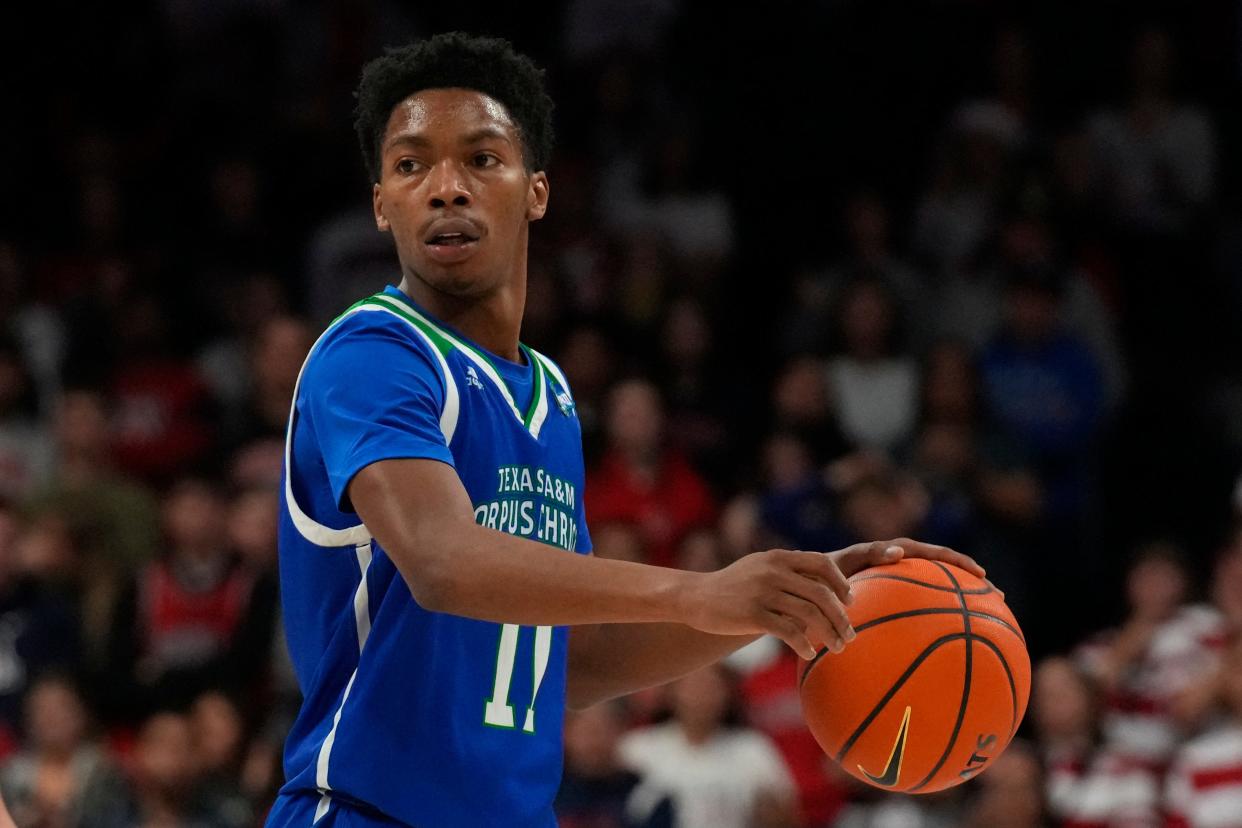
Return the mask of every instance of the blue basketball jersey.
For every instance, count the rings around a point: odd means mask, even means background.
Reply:
[[[347,309],[314,344],[297,382],[286,444],[284,495],[278,534],[282,601],[288,646],[304,699],[284,749],[285,793],[318,792],[322,814],[335,798],[417,827],[556,825],[551,806],[560,779],[568,629],[491,623],[420,608],[394,565],[351,508],[346,486],[369,463],[392,458],[424,458],[452,465],[469,494],[479,524],[581,554],[591,549],[582,509],[584,476],[580,426],[565,378],[553,361],[523,345],[521,366],[488,354],[390,288]]]

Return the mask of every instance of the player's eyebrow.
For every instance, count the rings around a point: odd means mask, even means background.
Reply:
[[[460,144],[466,146],[479,143],[486,140],[499,140],[512,144],[511,138],[501,129],[490,126],[485,126],[468,133],[461,138]],[[419,133],[405,132],[392,137],[387,143],[385,148],[389,149],[402,145],[409,145],[419,148],[426,148],[431,145],[431,141]]]
[[[412,133],[402,133],[393,137],[386,143],[385,148],[388,149],[401,145],[411,145],[416,147],[423,148],[430,146],[431,142],[426,138],[418,134]]]
[[[464,136],[461,142],[464,145],[474,144],[488,139],[501,140],[511,144],[510,137],[503,131],[495,127],[487,126],[476,130]]]

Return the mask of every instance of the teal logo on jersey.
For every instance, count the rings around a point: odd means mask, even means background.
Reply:
[[[574,416],[575,410],[575,404],[567,392],[561,391],[556,394],[557,405],[565,416]]]
[[[480,525],[522,537],[528,537],[571,551],[576,548],[578,525],[575,515],[577,494],[575,485],[569,480],[555,475],[545,469],[519,465],[501,466],[497,471],[497,498],[475,507],[475,521]],[[522,494],[530,494],[530,498],[521,498]]]

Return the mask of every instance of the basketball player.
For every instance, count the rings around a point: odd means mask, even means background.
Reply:
[[[593,557],[583,510],[583,460],[572,392],[555,362],[518,342],[526,289],[528,226],[548,208],[552,105],[538,69],[504,42],[450,33],[387,54],[367,64],[358,91],[357,128],[370,175],[376,226],[393,236],[402,270],[400,283],[347,309],[319,338],[302,369],[290,418],[280,539],[281,584],[288,645],[305,699],[285,749],[286,782],[268,819],[268,825],[555,826],[551,805],[560,778],[562,712],[670,680],[721,658],[764,632],[778,636],[808,659],[819,641],[836,651],[854,636],[845,613],[849,573],[908,554],[948,561],[980,573],[973,561],[947,549],[905,540],[862,545],[830,554],[777,550],[751,555],[716,573],[691,573]]]

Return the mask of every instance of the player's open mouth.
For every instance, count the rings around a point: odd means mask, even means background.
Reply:
[[[424,237],[424,248],[431,259],[440,264],[453,264],[469,258],[476,250],[482,234],[481,230],[472,222],[460,219],[439,220],[428,228]]]
[[[462,261],[472,255],[485,232],[483,227],[468,218],[460,216],[441,216],[424,228],[424,248],[431,259],[442,264],[450,264]]]
[[[462,246],[477,241],[477,237],[473,237],[463,233],[445,233],[435,235],[427,241],[427,244],[434,246],[446,246],[451,247]]]
[[[427,240],[424,248],[431,259],[438,264],[447,265],[458,263],[470,257],[478,247],[478,239],[464,234],[442,234]]]

